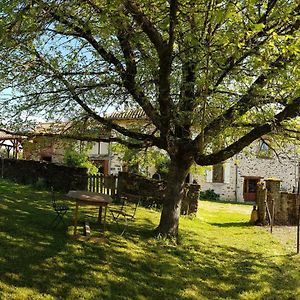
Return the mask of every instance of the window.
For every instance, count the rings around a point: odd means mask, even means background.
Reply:
[[[260,138],[259,144],[258,157],[263,158],[270,158],[272,157],[272,153],[271,149],[269,145],[265,140],[261,139]]]
[[[257,179],[245,179],[244,188],[244,193],[256,193],[256,191]]]
[[[212,180],[212,182],[217,183],[223,183],[224,181],[224,169],[223,164],[216,164],[218,165],[213,165]]]

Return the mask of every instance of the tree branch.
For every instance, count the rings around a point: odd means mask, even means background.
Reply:
[[[42,64],[52,71],[55,77],[61,81],[66,87],[74,100],[81,106],[88,115],[108,128],[113,129],[120,133],[124,135],[132,138],[138,140],[152,141],[154,145],[155,144],[161,146],[161,140],[153,136],[146,134],[134,132],[116,124],[112,121],[100,116],[94,111],[85,103],[82,101],[71,84],[49,63],[35,50],[35,54],[38,58]]]
[[[124,5],[127,11],[131,14],[134,19],[140,26],[154,46],[157,52],[160,57],[163,57],[163,52],[162,54],[163,47],[164,49],[166,45],[161,35],[155,27],[142,11],[139,8],[135,1],[131,0],[126,0],[128,1],[124,1]]]
[[[82,28],[75,24],[77,23],[75,22],[81,23],[81,21],[77,18],[74,16],[69,14],[68,17],[73,20],[76,21],[74,22],[69,21],[65,18],[66,12],[65,12],[61,16],[57,11],[59,10],[53,11],[49,6],[50,11],[50,15],[57,21],[65,25],[69,28],[72,29],[79,34],[79,36],[83,38],[88,41],[101,56],[105,61],[115,66],[117,72],[122,78],[124,75],[125,71],[121,63],[112,52],[106,51],[101,45],[93,36],[91,32],[91,31],[86,24],[82,24]]]
[[[236,104],[232,106],[219,116],[207,125],[204,129],[204,135],[207,137],[214,136],[218,132],[232,123],[237,116],[241,116],[245,113],[251,108],[255,105],[257,105],[257,99],[256,90],[261,88],[265,86],[268,81],[269,77],[277,73],[281,69],[285,67],[288,64],[289,60],[280,55],[270,66],[268,70],[264,73],[259,76],[253,83],[246,94],[244,94]],[[195,143],[200,143],[201,133],[195,139]]]
[[[3,132],[9,135],[11,135],[15,137],[18,137],[24,140],[25,139],[29,140],[40,137],[49,138],[53,138],[67,140],[73,140],[91,142],[104,142],[108,143],[115,142],[122,144],[128,147],[129,148],[133,148],[140,149],[150,147],[154,145],[149,141],[147,141],[140,143],[133,143],[117,137],[112,137],[100,136],[94,137],[86,135],[71,134],[61,133],[53,133],[49,132],[41,133],[30,132],[16,131],[12,131],[1,128],[0,127],[0,132]]]
[[[159,76],[158,85],[159,89],[158,102],[160,106],[160,120],[161,120],[159,128],[162,136],[165,139],[170,130],[170,123],[172,107],[170,96],[170,78],[172,59],[173,46],[175,37],[174,35],[174,31],[177,21],[176,16],[178,3],[177,0],[171,0],[170,2],[169,19],[170,17],[169,26],[169,43],[165,42],[160,34],[154,25],[140,9],[136,3],[132,0],[129,0],[124,2],[125,7],[142,29],[154,46],[159,56]]]
[[[123,82],[124,86],[132,96],[139,104],[143,109],[147,115],[152,121],[154,125],[160,129],[161,125],[159,121],[159,117],[154,108],[143,92],[141,87],[137,85],[134,79],[136,72],[136,67],[134,61],[134,57],[133,52],[130,46],[129,42],[122,38],[120,42],[127,66],[127,71],[123,66],[121,62],[110,52],[107,52],[93,36],[92,37],[91,31],[85,23],[82,28],[67,20],[62,16],[54,12],[51,12],[51,15],[58,21],[66,25],[74,30],[83,38],[87,40],[102,57],[105,61],[114,65]],[[68,16],[75,21],[80,23],[79,19],[72,15]]]
[[[242,137],[238,140],[227,147],[217,152],[211,154],[205,155],[201,155],[195,154],[195,162],[200,165],[210,165],[218,163],[226,160],[242,150],[244,148],[260,137],[264,135],[273,131],[276,127],[281,126],[281,122],[286,121],[299,115],[300,113],[300,97],[297,97],[280,112],[274,116],[274,121],[271,123],[266,123],[262,125],[256,127]]]
[[[278,24],[278,29],[282,29],[284,26],[278,22],[265,27],[254,35],[250,37],[244,42],[245,44],[244,48],[246,49],[250,48],[249,50],[244,52],[242,55],[238,55],[235,53],[228,58],[225,64],[225,68],[218,78],[214,84],[215,88],[219,86],[223,81],[224,79],[232,70],[249,56],[256,53],[265,42],[266,42],[269,35],[269,31],[275,28]],[[261,23],[266,24],[267,18],[276,4],[277,0],[269,0],[268,7],[265,13],[256,23],[257,24]],[[291,30],[297,29],[300,27],[296,24],[299,22],[295,22],[295,28],[292,26]],[[299,11],[300,5],[298,5],[294,11]],[[241,49],[238,51],[241,52]]]

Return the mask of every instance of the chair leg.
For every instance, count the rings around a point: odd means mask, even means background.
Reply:
[[[121,215],[120,213],[115,213],[112,211],[110,211],[111,214],[114,222],[116,223],[118,227],[121,227],[121,224],[119,223],[119,219]],[[125,231],[125,227],[128,225],[126,224],[122,231],[120,235],[124,235],[123,234]],[[126,218],[124,215],[125,222],[127,223]]]
[[[57,213],[56,217],[54,218],[50,225],[51,227],[55,228],[59,222],[60,215]]]
[[[55,218],[51,223],[50,226],[54,228],[56,228],[61,221],[65,226],[66,224],[63,219],[63,217],[66,213],[68,211],[60,212],[56,211],[58,212],[56,212],[57,214]]]
[[[124,217],[125,221],[125,225],[120,235],[122,236],[125,232],[126,229],[128,225],[128,221],[126,217]]]
[[[118,224],[118,219],[120,215],[121,214],[114,214],[111,210],[111,214],[112,216],[114,221]]]

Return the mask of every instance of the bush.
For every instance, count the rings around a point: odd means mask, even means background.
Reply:
[[[39,176],[37,180],[34,184],[34,186],[38,189],[43,190],[47,188],[47,184],[45,179],[40,177]]]
[[[80,153],[72,149],[67,149],[64,156],[64,161],[67,166],[74,167],[82,167],[88,169],[88,174],[93,175],[97,174],[98,173],[98,169],[93,163],[88,160],[88,155],[84,152]]]
[[[200,194],[200,199],[214,200],[218,200],[220,199],[220,195],[216,193],[215,192],[213,189],[209,189],[205,191],[201,191]]]

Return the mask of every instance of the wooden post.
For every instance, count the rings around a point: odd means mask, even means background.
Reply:
[[[90,226],[88,221],[85,221],[84,230],[84,235],[88,237],[90,237]]]
[[[275,204],[273,199],[272,202],[272,212],[271,219],[270,224],[271,222],[270,227],[270,231],[272,234],[273,230],[274,221],[275,211]]]
[[[298,213],[297,228],[297,252],[299,255],[299,248],[300,232],[300,205],[299,205],[298,209]]]
[[[270,220],[272,219],[271,216],[267,201],[265,201],[266,209],[269,222],[269,224],[270,226],[272,221]]]
[[[99,175],[97,175],[99,174],[95,175],[96,183],[96,192],[99,193],[100,191],[100,190]]]
[[[100,180],[99,178],[100,182],[100,192],[103,193],[104,193],[104,175],[102,174],[100,174]]]

